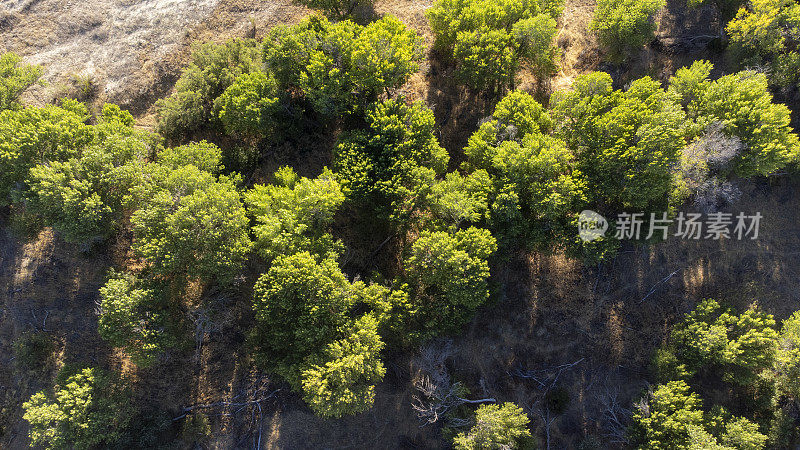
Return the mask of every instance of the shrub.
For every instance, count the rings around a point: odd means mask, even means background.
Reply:
[[[257,43],[253,40],[232,40],[222,44],[207,43],[194,46],[190,65],[183,70],[175,88],[176,93],[156,103],[158,118],[157,131],[163,135],[173,140],[181,138],[195,131],[214,118],[213,113],[214,101],[243,74],[247,74],[260,70],[259,51]]]
[[[653,16],[666,4],[665,0],[598,0],[593,19],[590,25],[590,29],[597,33],[600,44],[608,50],[610,59],[616,62],[621,62],[626,56],[639,49],[654,38],[655,25]]]
[[[128,425],[132,411],[125,393],[119,385],[99,369],[88,368],[66,378],[63,382],[57,384],[52,392],[42,391],[35,394],[21,406],[25,411],[23,418],[30,423],[29,435],[33,444],[51,449],[62,448],[76,448],[83,449],[119,445],[125,429]]]
[[[435,136],[435,120],[433,112],[420,103],[408,105],[401,100],[388,100],[374,105],[368,110],[366,118],[368,130],[355,130],[341,137],[334,153],[334,170],[345,195],[356,203],[369,208],[382,218],[388,218],[396,224],[405,224],[418,205],[424,198],[437,174],[445,172],[449,156],[439,144]]]
[[[246,194],[246,201],[250,213],[258,223],[253,229],[256,238],[255,245],[260,254],[270,260],[280,255],[288,255],[305,250],[321,257],[326,255],[335,256],[342,247],[327,230],[332,224],[335,212],[344,200],[344,195],[330,171],[326,171],[316,179],[298,178],[291,168],[282,168],[276,175],[279,185],[257,185]]]
[[[20,65],[21,59],[18,55],[9,52],[0,55],[0,111],[8,109],[18,109],[20,106],[18,99],[21,94],[38,80],[42,73],[42,67],[34,65]]]
[[[488,284],[489,270],[487,259],[496,251],[496,242],[488,230],[471,227],[454,233],[423,231],[413,245],[405,265],[412,291],[411,299],[417,310],[414,319],[420,329],[434,334],[455,332],[471,319],[476,309],[489,298]]]
[[[512,403],[505,403],[501,405],[480,405],[475,414],[475,423],[469,431],[460,433],[454,438],[453,447],[458,450],[488,449],[503,448],[520,448],[532,439],[532,435],[528,429],[529,419],[521,408]]]

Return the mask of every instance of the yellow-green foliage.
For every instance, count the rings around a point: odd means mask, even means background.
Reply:
[[[456,63],[456,75],[465,83],[476,89],[495,93],[514,85],[515,74],[521,65],[527,64],[541,82],[557,70],[557,53],[552,41],[557,31],[556,20],[562,9],[562,2],[547,0],[538,1],[526,0],[521,1],[507,0],[438,0],[426,13],[435,36],[435,48]]]
[[[18,55],[12,53],[5,53],[0,56],[0,111],[8,109],[16,109],[20,107],[18,100],[19,96],[29,87],[37,82],[42,72],[42,67],[34,65],[20,65],[21,59]]]
[[[519,449],[533,438],[528,428],[530,420],[521,408],[512,403],[505,403],[501,405],[480,405],[475,414],[475,422],[469,431],[460,433],[454,438],[453,445],[454,449],[461,450],[497,449],[505,448],[510,449]]]
[[[655,30],[654,15],[666,4],[666,0],[598,0],[593,19],[590,25],[590,29],[597,33],[601,45],[607,49],[611,60],[619,63],[627,56],[653,39]]]
[[[130,420],[131,410],[129,401],[121,390],[108,376],[98,369],[88,368],[66,378],[51,391],[42,391],[35,394],[21,406],[25,411],[23,418],[30,423],[29,435],[33,444],[42,446],[49,449],[63,449],[67,448],[86,449],[119,445]]]

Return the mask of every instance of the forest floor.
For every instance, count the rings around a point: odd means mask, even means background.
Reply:
[[[742,309],[755,302],[781,319],[797,309],[800,292],[795,264],[800,253],[800,199],[795,195],[800,182],[787,176],[742,184],[743,197],[730,211],[763,214],[759,240],[690,241],[673,238],[658,244],[625,246],[614,260],[592,268],[558,255],[515,253],[492,262],[493,302],[483,307],[463,335],[431,344],[430,350],[449,348],[444,366],[452,378],[469,386],[471,398],[491,397],[524,405],[543,444],[548,421],[552,448],[573,448],[585,433],[609,433],[608,400],[627,405],[647,387],[649,359],[673,323],[703,298],[712,297]],[[0,448],[28,448],[26,423],[21,419],[21,402],[46,385],[64,360],[117,369],[131,378],[140,402],[177,417],[184,406],[230,399],[244,392],[278,392],[257,411],[250,407],[231,417],[209,412],[209,422],[195,424],[202,448],[252,447],[259,437],[264,448],[433,448],[446,446],[435,424],[421,427],[411,406],[414,380],[421,375],[417,354],[398,353],[387,356],[387,377],[378,387],[374,409],[362,414],[338,420],[320,420],[280,382],[269,380],[255,370],[242,349],[249,317],[247,287],[232,299],[221,293],[197,292],[226,308],[200,336],[200,346],[177,352],[151,370],[137,370],[97,336],[96,301],[108,269],[125,261],[126,236],[91,252],[63,242],[48,229],[27,234],[0,217],[0,323]],[[133,111],[141,127],[154,125],[153,102],[169,93],[188,59],[192,42],[264,35],[272,25],[297,22],[310,11],[287,0],[144,0],[8,0],[0,8],[0,51],[17,51],[27,62],[44,64],[47,84],[29,91],[28,102],[42,103],[82,89],[97,106],[109,100]],[[608,70],[620,86],[645,74],[665,82],[674,71],[695,59],[708,58],[717,63],[717,74],[727,72],[726,61],[698,44],[697,36],[712,36],[716,25],[708,10],[687,10],[681,0],[671,0],[661,18],[657,45],[650,46],[621,67],[604,65],[595,39],[585,31],[594,7],[593,0],[567,0],[557,43],[562,52],[561,72],[543,88],[523,73],[518,88],[537,92],[545,102],[548,90],[568,87],[575,76],[593,70]],[[426,102],[436,115],[441,140],[456,163],[469,136],[493,108],[493,102],[454,84],[450,75],[432,56],[399,94]],[[33,371],[21,371],[13,360],[12,341],[33,331],[53,335],[57,346],[54,361]],[[433,0],[376,0],[375,13],[395,15],[433,42],[424,12]],[[541,408],[542,389],[536,380],[544,381],[567,393],[567,406],[556,416]],[[304,158],[302,174],[319,173],[330,148],[304,155],[287,148],[288,158]]]

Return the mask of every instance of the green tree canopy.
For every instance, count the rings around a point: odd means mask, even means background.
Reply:
[[[518,68],[526,63],[541,81],[555,72],[557,52],[553,42],[557,29],[556,19],[561,13],[563,2],[556,0],[531,1],[491,0],[438,0],[426,13],[435,36],[435,47],[456,62],[456,72],[461,80],[476,89],[497,92],[514,85],[514,78]]]
[[[556,133],[576,155],[576,167],[586,178],[590,193],[589,199],[599,210],[651,210],[665,205],[672,189],[672,170],[678,160],[681,148],[685,145],[684,130],[685,114],[657,82],[647,77],[634,81],[626,91],[613,90],[611,77],[607,73],[596,72],[576,78],[571,90],[556,92],[552,99],[554,120],[558,125]]]
[[[123,348],[137,365],[144,367],[150,366],[162,352],[174,343],[167,319],[166,306],[161,298],[162,294],[155,283],[137,279],[133,274],[120,273],[112,273],[105,285],[100,288],[100,302],[98,328],[99,335],[113,346]]]
[[[190,65],[183,70],[175,88],[175,92],[172,96],[159,100],[156,104],[158,119],[158,131],[168,138],[177,139],[197,130],[214,118],[213,110],[215,100],[242,75],[261,70],[261,62],[259,58],[259,47],[255,40],[232,40],[222,44],[207,43],[194,46]],[[232,102],[240,99],[234,98],[243,94],[231,92],[225,100]],[[228,116],[228,122],[236,121]],[[251,83],[248,88],[254,87]]]
[[[214,144],[204,141],[190,143],[186,145],[162,149],[156,156],[156,162],[161,165],[173,169],[178,169],[184,166],[191,165],[202,171],[217,174],[221,172],[224,168],[222,165],[222,150]]]
[[[743,384],[751,383],[760,371],[771,368],[775,360],[776,343],[779,336],[774,328],[775,322],[771,315],[750,309],[737,316],[733,311],[722,308],[715,300],[707,299],[700,303],[692,312],[687,315],[684,321],[673,328],[670,338],[674,351],[690,375],[700,370],[712,371],[726,381]]]
[[[663,449],[690,449],[690,434],[697,433],[698,429],[703,431],[703,413],[700,408],[702,403],[699,397],[695,393],[691,392],[689,387],[683,380],[677,380],[657,387],[646,402],[641,407],[634,411],[633,418],[635,430],[643,447],[656,450]]]
[[[776,354],[776,381],[779,391],[791,397],[796,401],[800,400],[800,310],[783,322],[781,331],[778,340],[778,344]]]
[[[356,202],[370,208],[381,216],[404,223],[425,197],[437,174],[443,173],[446,169],[449,158],[448,154],[439,144],[435,136],[435,119],[432,111],[420,103],[409,105],[400,100],[389,100],[373,105],[366,114],[368,129],[352,131],[341,137],[334,154],[334,170],[346,196]]]
[[[598,0],[593,19],[590,25],[590,29],[597,33],[601,45],[606,48],[612,61],[621,62],[627,55],[639,49],[654,38],[655,25],[654,16],[666,4],[666,0]]]
[[[166,275],[184,274],[205,279],[216,278],[223,282],[231,281],[250,249],[251,243],[248,233],[249,223],[235,179],[223,176],[217,177],[192,165],[173,168],[151,163],[140,185],[133,190],[132,202],[140,207],[130,216],[134,234],[133,248],[136,254],[144,260],[155,274]]]
[[[12,190],[22,190],[24,181],[30,169],[38,164],[44,164],[54,161],[65,161],[78,155],[81,150],[93,141],[94,137],[91,128],[85,122],[88,118],[85,107],[67,101],[62,106],[28,107],[18,110],[8,109],[0,112],[0,199],[0,203],[7,204]]]
[[[34,65],[20,64],[21,58],[17,55],[11,52],[0,55],[0,111],[8,109],[18,109],[20,106],[18,99],[21,94],[32,85],[37,82],[42,72],[42,67]]]
[[[707,412],[702,411],[702,401],[683,380],[675,380],[659,386],[638,404],[633,414],[633,436],[639,447],[651,449],[690,450],[733,450],[737,449],[758,450],[765,448],[767,437],[759,431],[758,425],[744,418],[733,416],[722,408],[716,407]]]
[[[410,256],[406,262],[406,270],[412,290],[411,298],[417,310],[415,318],[421,330],[436,333],[446,333],[456,331],[471,319],[476,309],[489,298],[488,282],[489,270],[487,259],[496,251],[496,242],[488,230],[471,227],[454,233],[424,231],[412,245]]]
[[[42,391],[35,394],[21,406],[25,411],[23,418],[30,423],[29,435],[33,444],[42,446],[49,449],[62,449],[66,448],[87,449],[121,444],[123,433],[130,421],[132,412],[129,401],[120,387],[107,375],[98,369],[86,368],[57,384],[52,391]]]
[[[326,19],[314,16],[292,27],[275,27],[265,41],[264,57],[267,67],[272,70],[281,89],[288,90],[299,90],[318,113],[329,117],[359,110],[375,100],[385,91],[399,88],[416,72],[423,57],[422,39],[414,31],[392,16],[387,16],[364,27],[349,21],[330,23]]]
[[[790,110],[784,105],[773,102],[773,97],[769,90],[765,75],[750,71],[746,71],[724,76],[714,81],[707,79],[712,67],[707,61],[699,61],[686,68],[679,69],[670,81],[670,92],[677,95],[688,116],[694,123],[690,128],[690,137],[694,137],[714,123],[720,123],[724,134],[740,140],[745,147],[730,163],[729,172],[742,177],[766,175],[800,158],[800,144],[790,125]]]
[[[117,227],[122,217],[124,199],[129,191],[138,181],[146,160],[160,147],[160,138],[148,132],[133,129],[130,114],[114,105],[105,105],[99,124],[90,127],[89,131],[93,134],[92,142],[79,149],[67,160],[44,161],[30,169],[20,196],[28,212],[42,216],[46,223],[61,233],[66,242],[86,243],[107,238]]]
[[[288,255],[305,250],[320,256],[337,254],[341,246],[327,230],[333,222],[335,212],[345,199],[338,183],[331,172],[326,169],[317,179],[299,178],[291,168],[285,167],[276,172],[277,185],[257,185],[245,195],[249,212],[255,219],[257,224],[253,229],[256,238],[255,245],[260,254],[269,260],[281,255]]]
[[[279,96],[277,84],[272,75],[261,71],[257,71],[240,75],[219,97],[214,100],[214,111],[228,134],[235,134],[245,137],[265,137],[269,135],[274,127],[275,116],[279,100]]]
[[[318,414],[324,417],[339,417],[364,411],[370,408],[374,402],[375,384],[383,379],[385,369],[380,359],[380,352],[384,345],[378,333],[378,321],[370,315],[366,315],[353,323],[353,329],[348,336],[329,344],[325,350],[322,363],[316,364],[302,372],[302,381],[304,397],[312,409]]]
[[[348,323],[347,313],[355,298],[351,294],[351,285],[342,273],[334,259],[326,258],[319,261],[306,251],[291,255],[281,255],[276,258],[267,272],[260,277],[254,288],[254,307],[258,324],[258,343],[261,354],[269,364],[277,365],[281,375],[290,380],[296,380],[298,375],[296,368],[308,357],[322,351],[328,344],[338,338],[342,327]]]
[[[501,405],[492,404],[479,406],[475,414],[475,423],[469,431],[460,433],[454,438],[453,447],[458,450],[499,449],[505,448],[512,449],[519,449],[533,438],[528,428],[530,420],[520,407],[512,403],[505,403]]]
[[[800,33],[800,5],[790,0],[753,0],[740,9],[736,17],[727,24],[726,30],[731,40],[732,59],[737,60],[743,66],[750,66],[766,64],[769,68],[767,72],[771,82],[779,86],[789,86],[800,80],[800,56],[797,40],[792,38]],[[734,2],[741,5],[741,0]]]

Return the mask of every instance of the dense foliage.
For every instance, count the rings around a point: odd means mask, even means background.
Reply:
[[[131,410],[124,391],[110,376],[97,369],[87,368],[67,377],[57,384],[52,391],[42,391],[35,394],[21,406],[25,411],[24,417],[31,425],[30,436],[33,443],[49,449],[73,448],[82,449],[113,446],[122,443],[121,439],[130,419]]]
[[[606,48],[612,61],[620,62],[627,56],[653,40],[656,27],[654,21],[654,15],[667,4],[665,0],[598,0],[590,28],[597,33],[601,45]]]
[[[578,75],[569,89],[554,92],[546,105],[515,87],[519,69],[528,68],[541,86],[558,68],[559,51],[554,44],[563,5],[559,0],[437,0],[427,12],[434,38],[435,57],[488,102],[462,152],[441,146],[435,113],[422,101],[407,101],[408,83],[426,59],[422,36],[392,15],[362,25],[347,18],[370,0],[298,0],[340,21],[314,15],[296,24],[271,28],[262,42],[252,39],[197,45],[171,96],[156,103],[157,134],[135,127],[133,115],[115,105],[85,105],[69,98],[46,106],[23,106],[18,98],[42,73],[10,53],[0,57],[0,207],[54,230],[62,241],[79,244],[83,252],[106,248],[116,266],[98,292],[98,335],[140,369],[156,366],[182,352],[192,336],[201,362],[203,344],[220,330],[213,314],[223,310],[227,327],[235,315],[245,362],[251,355],[257,369],[284,379],[320,417],[336,418],[369,410],[386,371],[385,356],[440,336],[459,333],[492,298],[494,262],[528,250],[562,252],[595,263],[613,255],[620,242],[611,235],[586,244],[576,237],[577,213],[590,208],[610,218],[623,211],[675,211],[687,202],[709,211],[735,200],[733,181],[772,174],[798,161],[800,148],[787,107],[775,102],[769,87],[797,82],[799,9],[794,2],[752,0],[727,24],[733,50],[750,57],[745,65],[768,63],[767,73],[747,70],[711,79],[712,64],[702,60],[677,70],[665,85],[647,76],[615,89],[611,75],[600,71]],[[780,323],[754,306],[740,313],[706,299],[673,328],[653,360],[657,381],[627,417],[631,444],[646,448],[782,448],[797,440],[796,421],[800,405],[800,314]],[[123,447],[132,409],[122,382],[96,368],[61,376],[23,404],[32,444],[53,448]],[[599,0],[591,26],[616,64],[654,38],[654,18],[664,0]],[[532,444],[529,420],[521,407],[508,403],[477,407],[472,427],[455,430],[454,448],[518,448]],[[464,387],[461,381],[450,383],[444,356],[426,382],[431,397],[453,400],[441,385]],[[320,138],[318,159],[301,166],[299,137]],[[439,407],[470,418],[465,388],[454,403]],[[739,2],[721,0],[716,3],[725,18]],[[232,156],[243,148],[251,157],[243,164]]]
[[[367,129],[350,132],[341,137],[334,153],[334,170],[345,195],[356,203],[369,208],[380,216],[400,223],[407,221],[427,194],[435,178],[446,170],[449,157],[446,151],[439,144],[435,136],[435,119],[432,111],[420,103],[409,105],[401,100],[389,100],[372,105],[366,113]]]
[[[417,69],[423,56],[422,42],[420,37],[396,18],[388,16],[364,26],[348,21],[332,23],[321,17],[312,17],[292,27],[277,27],[270,31],[264,46],[264,60],[268,69],[274,73],[280,89],[300,92],[317,113],[330,118],[346,113],[357,111],[376,99],[383,92],[400,88]]]
[[[38,81],[43,69],[39,66],[20,64],[21,60],[19,56],[13,53],[5,53],[0,56],[0,111],[8,109],[17,109],[21,106],[18,101],[19,96],[28,88]]]
[[[426,12],[435,36],[435,46],[439,52],[452,58],[456,65],[456,73],[460,80],[477,90],[495,93],[514,86],[516,71],[523,65],[529,66],[540,82],[545,80],[557,70],[557,51],[553,44],[557,29],[556,21],[563,7],[559,0],[526,1],[496,0],[439,0]]]
[[[521,448],[532,436],[527,426],[530,421],[521,408],[512,403],[505,403],[501,405],[481,405],[475,412],[475,422],[469,432],[459,434],[454,438],[453,447],[458,450],[488,449],[501,448]]]
[[[800,32],[800,5],[789,0],[754,0],[738,11],[735,18],[727,24],[726,30],[730,36],[733,57],[745,66],[767,65],[770,81],[774,84],[787,87],[796,84],[800,79],[800,57],[795,36]]]
[[[194,131],[214,119],[213,110],[215,100],[233,84],[240,75],[258,71],[260,67],[259,49],[254,40],[231,40],[224,44],[203,44],[195,47],[192,56],[192,63],[183,72],[175,87],[175,94],[158,102],[158,131],[168,138],[176,139]],[[236,95],[231,93],[229,97]]]

